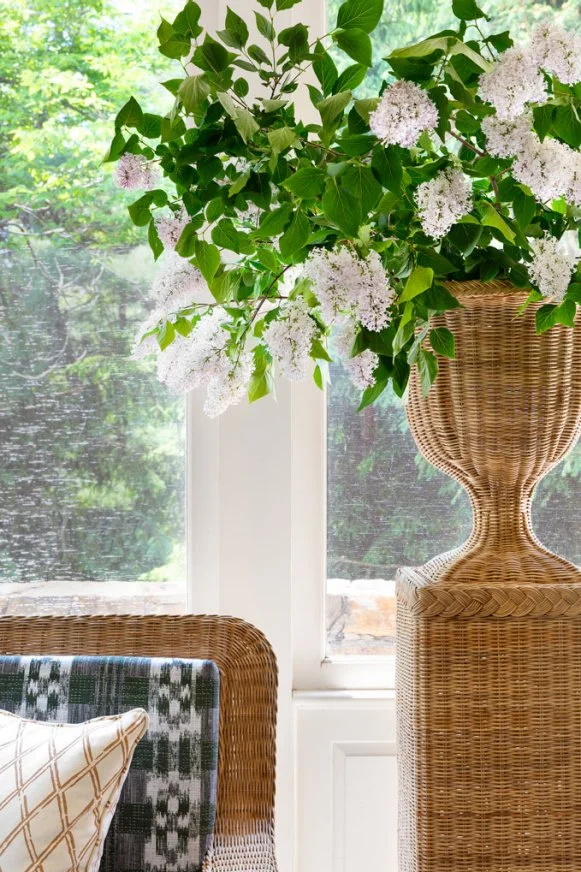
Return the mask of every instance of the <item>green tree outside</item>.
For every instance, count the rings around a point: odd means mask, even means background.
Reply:
[[[157,3],[149,1],[126,3],[95,0],[11,0],[10,5],[0,0],[0,299],[2,343],[0,349],[0,482],[3,503],[0,519],[0,580],[11,581],[154,578],[158,580],[183,578],[183,402],[168,395],[148,368],[129,360],[132,335],[148,309],[145,303],[152,267],[151,254],[138,240],[127,217],[125,198],[102,163],[116,106],[134,92],[161,105],[165,93],[161,85],[169,63],[156,52]]]

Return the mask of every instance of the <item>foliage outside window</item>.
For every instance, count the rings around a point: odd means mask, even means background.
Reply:
[[[161,90],[155,80],[163,74],[163,59],[148,47],[145,36],[157,19],[157,3],[146,1],[124,6],[119,2],[43,0],[34,4],[16,0],[0,20],[0,238],[0,297],[2,344],[0,355],[0,470],[3,509],[0,518],[0,572],[2,609],[11,608],[19,597],[32,596],[34,583],[18,588],[9,582],[52,583],[52,591],[84,593],[88,581],[174,582],[178,598],[185,597],[183,543],[183,405],[169,397],[146,366],[130,361],[131,336],[144,314],[154,259],[122,217],[124,209],[113,181],[102,165],[111,111],[132,90],[155,102]],[[108,605],[105,588],[99,607]],[[76,607],[70,599],[62,605],[65,609]]]

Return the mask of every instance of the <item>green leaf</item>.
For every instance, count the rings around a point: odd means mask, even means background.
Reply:
[[[421,300],[422,304],[428,309],[435,312],[442,312],[460,307],[459,301],[442,285],[437,284],[422,295]]]
[[[251,112],[245,108],[238,105],[234,101],[226,92],[217,92],[217,97],[220,102],[233,121],[240,135],[245,143],[260,129]]]
[[[284,229],[289,220],[292,209],[291,203],[285,203],[280,207],[270,212],[264,213],[258,228],[251,233],[252,238],[267,238],[279,235]]]
[[[286,126],[269,131],[268,135],[268,139],[274,154],[278,155],[287,148],[298,143],[299,140],[296,131]]]
[[[374,150],[371,165],[382,185],[386,188],[394,193],[399,193],[403,174],[401,159],[398,151],[395,146],[391,145],[387,147],[381,146],[377,146]]]
[[[298,3],[302,2],[302,0],[276,0],[276,5],[277,11],[281,11],[286,10],[291,8]]]
[[[150,207],[153,202],[154,197],[153,192],[149,191],[132,204],[128,206],[128,210],[133,223],[137,226],[145,226],[149,223],[151,218]]]
[[[159,42],[161,43],[165,42],[170,39],[173,35],[174,31],[172,26],[170,22],[162,18],[159,26],[157,30],[157,37]]]
[[[154,260],[157,260],[164,251],[164,247],[158,235],[153,216],[151,218],[148,229],[148,242],[154,256]]]
[[[197,239],[194,248],[195,261],[198,268],[208,283],[214,278],[220,266],[221,261],[219,249],[203,240]]]
[[[255,61],[260,65],[266,65],[270,66],[270,59],[266,54],[263,49],[258,46],[253,44],[249,47],[248,51],[248,55]]]
[[[324,187],[326,176],[324,171],[314,166],[311,166],[300,169],[283,182],[284,187],[291,191],[296,196],[305,199],[313,199],[320,195]]]
[[[273,273],[277,273],[280,269],[280,264],[276,255],[271,248],[262,247],[257,249],[256,256],[257,260],[268,270]]]
[[[381,18],[384,4],[383,0],[347,0],[339,8],[337,20],[337,27],[348,29],[359,29],[367,33],[371,33],[375,29]]]
[[[254,370],[250,382],[248,390],[248,398],[251,403],[273,392],[272,361],[271,355],[264,346],[258,345],[254,351]]]
[[[242,191],[247,184],[250,178],[251,172],[249,169],[247,172],[239,176],[233,183],[230,187],[228,193],[228,197],[234,196],[241,191]]]
[[[177,253],[186,258],[190,257],[194,254],[195,248],[195,244],[197,237],[197,228],[195,224],[190,222],[184,227],[176,244],[175,249]]]
[[[165,321],[160,331],[158,331],[157,340],[161,351],[163,351],[175,340],[175,329],[173,324],[169,321]]]
[[[232,298],[233,284],[231,274],[220,269],[214,277],[208,281],[208,286],[216,302],[223,303]]]
[[[175,33],[168,40],[161,43],[159,47],[159,52],[165,56],[172,59],[179,59],[189,54],[191,50],[191,41],[189,37],[183,34]]]
[[[459,250],[464,257],[468,257],[477,245],[482,235],[483,229],[481,225],[472,223],[464,223],[460,222],[453,226],[448,233],[447,237],[450,243]]]
[[[446,258],[440,254],[432,250],[418,252],[418,264],[422,266],[430,267],[434,270],[434,275],[438,276],[445,275],[455,271],[455,266]]]
[[[278,38],[279,43],[288,47],[288,52],[289,58],[292,63],[298,63],[307,58],[309,54],[308,29],[304,24],[300,23],[283,30],[279,33]]]
[[[384,378],[382,379],[366,389],[363,393],[362,398],[358,407],[358,411],[361,411],[368,406],[375,402],[375,400],[385,391],[390,379]]]
[[[346,68],[340,75],[333,87],[333,92],[336,93],[357,88],[363,81],[367,73],[367,66],[362,64],[355,64]]]
[[[334,39],[338,46],[350,57],[358,63],[370,68],[373,62],[372,57],[372,46],[370,38],[366,32],[360,29],[349,29],[335,34]]]
[[[431,287],[433,280],[434,272],[430,267],[416,266],[409,277],[404,288],[403,292],[400,297],[400,301],[407,301],[412,299]]]
[[[330,126],[337,117],[345,108],[351,100],[352,96],[351,91],[345,91],[340,93],[330,96],[318,103],[317,108],[321,115],[322,121],[324,126]]]
[[[248,40],[249,36],[248,28],[243,18],[242,18],[229,7],[227,7],[227,12],[225,20],[225,26],[227,33],[235,40],[230,44],[236,48],[241,48],[245,46]]]
[[[360,211],[361,217],[365,217],[369,211],[376,206],[382,194],[382,187],[369,167],[358,165],[351,165],[343,175],[341,180],[342,184],[355,198],[360,205]]]
[[[324,49],[319,41],[316,46],[316,54],[320,55],[318,59],[313,63],[313,70],[320,84],[324,95],[326,96],[330,94],[339,76],[337,68],[330,55]]]
[[[572,299],[565,299],[558,307],[558,323],[571,328],[575,328],[576,304]]]
[[[215,73],[219,73],[225,71],[228,67],[232,57],[222,45],[207,35],[203,44],[196,49],[192,57],[192,62],[203,70]]]
[[[480,209],[481,213],[481,221],[483,225],[496,228],[511,244],[514,240],[516,235],[507,222],[490,203],[483,203]]]
[[[115,134],[107,151],[103,159],[103,163],[117,161],[120,156],[126,143],[125,138],[119,130],[116,130]]]
[[[183,9],[179,12],[174,20],[173,25],[174,31],[191,36],[195,38],[202,32],[202,28],[198,24],[201,13],[201,8],[192,0],[188,1]]]
[[[549,104],[533,107],[533,114],[534,128],[538,134],[540,139],[543,140],[550,129],[552,124],[555,111],[555,107]]]
[[[431,346],[435,353],[454,360],[456,356],[454,336],[450,330],[444,327],[440,327],[431,330],[429,336]]]
[[[371,113],[376,109],[379,103],[379,98],[366,98],[368,99],[356,100],[354,103],[355,110],[365,123],[367,125],[369,125]]]
[[[324,347],[319,339],[315,338],[312,342],[311,347],[310,356],[316,359],[320,360],[324,360],[329,363],[334,363],[328,352]]]
[[[279,242],[281,254],[287,259],[304,247],[309,236],[310,230],[310,224],[308,219],[305,214],[297,210]]]
[[[361,204],[351,193],[339,184],[340,179],[334,178],[322,198],[322,207],[326,217],[348,236],[356,237],[361,220]]]
[[[213,242],[220,248],[225,248],[240,253],[240,235],[231,220],[227,218],[223,218],[219,222],[213,229],[211,234]]]
[[[138,131],[143,137],[151,139],[156,139],[160,137],[161,133],[161,116],[149,113],[144,113],[142,121],[138,127]]]
[[[567,292],[567,297],[577,303],[581,304],[581,283],[577,282],[574,282],[569,285]]]
[[[474,0],[453,0],[452,7],[454,15],[461,20],[466,21],[470,21],[487,17],[483,11],[478,6]]]
[[[434,354],[424,349],[420,349],[417,362],[423,395],[426,396],[438,373],[439,368],[437,359]]]
[[[553,129],[557,136],[574,149],[578,149],[581,144],[581,125],[575,106],[569,104],[564,106],[557,106],[555,110],[553,122]]]
[[[203,73],[193,76],[189,76],[183,80],[178,89],[178,95],[181,100],[187,112],[197,112],[204,102],[210,93],[210,87]]]
[[[471,47],[455,36],[436,36],[423,40],[417,44],[393,51],[388,59],[390,63],[394,60],[427,58],[437,52],[447,53],[451,56],[462,55],[471,60],[477,67],[486,72],[493,68],[491,62],[487,61]]]
[[[557,316],[556,314],[557,306],[553,304],[546,304],[538,309],[535,316],[536,324],[536,330],[537,334],[541,334],[545,332],[557,323]]]
[[[132,96],[121,109],[117,115],[115,121],[115,127],[118,128],[123,126],[133,128],[139,127],[143,121],[143,112],[138,102]]]
[[[275,35],[272,23],[264,16],[255,10],[255,16],[258,32],[269,41],[273,40]]]
[[[513,207],[515,219],[522,230],[528,227],[536,212],[537,206],[535,199],[527,194],[520,187],[516,189],[513,201]]]

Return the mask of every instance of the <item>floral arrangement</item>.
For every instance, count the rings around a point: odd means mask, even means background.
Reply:
[[[376,99],[358,99],[357,92],[372,62],[371,34],[382,16],[383,0],[346,0],[339,9],[336,27],[322,39],[311,40],[305,24],[278,27],[279,15],[301,0],[257,0],[255,42],[244,19],[228,8],[224,29],[212,37],[202,31],[198,4],[189,0],[172,23],[163,19],[157,32],[161,54],[180,61],[184,75],[163,83],[175,101],[165,117],[145,112],[132,97],[117,115],[115,134],[106,160],[117,162],[116,175],[120,187],[144,192],[128,209],[134,223],[148,228],[149,244],[161,265],[152,290],[153,312],[139,334],[135,355],[157,354],[160,379],[179,392],[205,386],[207,414],[217,415],[246,395],[253,401],[273,391],[275,373],[298,380],[311,371],[322,388],[330,361],[338,356],[362,394],[361,407],[373,402],[391,381],[398,396],[404,393],[411,366],[417,365],[425,392],[437,376],[439,355],[455,357],[454,336],[445,328],[432,326],[433,315],[460,305],[445,284],[448,280],[507,280],[529,290],[528,301],[544,302],[535,313],[538,333],[558,323],[572,328],[581,294],[576,235],[581,225],[581,37],[547,23],[537,27],[528,45],[516,46],[508,32],[489,33],[488,18],[473,0],[452,0],[459,25],[387,56],[385,80]],[[341,73],[332,58],[340,50],[349,61]],[[302,120],[308,99],[312,121]],[[301,100],[292,101],[302,78]]]

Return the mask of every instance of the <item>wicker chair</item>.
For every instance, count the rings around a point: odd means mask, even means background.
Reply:
[[[177,616],[107,615],[103,616],[47,617],[0,617],[0,654],[89,655],[107,655],[211,659],[217,664],[221,675],[220,697],[218,789],[214,843],[204,865],[205,872],[276,872],[274,841],[275,744],[277,677],[276,659],[268,642],[260,631],[241,620],[227,617],[186,615]]]

